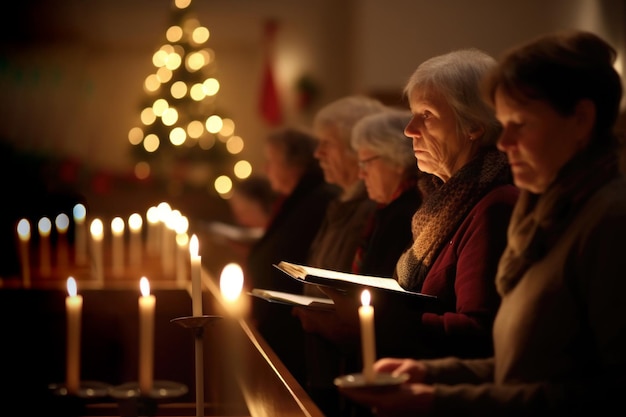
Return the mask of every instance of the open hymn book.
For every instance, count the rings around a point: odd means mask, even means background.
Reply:
[[[248,293],[251,295],[265,300],[269,302],[284,304],[303,307],[320,310],[326,310],[330,311],[334,310],[334,303],[331,299],[283,292],[279,291],[255,288]]]
[[[421,298],[425,301],[435,301],[437,297],[420,293],[408,291],[401,287],[395,279],[375,276],[353,274],[301,265],[281,261],[279,264],[274,266],[289,276],[302,282],[310,284],[326,286],[341,290],[356,290],[362,287],[367,287],[373,289],[384,290],[396,294],[404,294],[409,296]]]

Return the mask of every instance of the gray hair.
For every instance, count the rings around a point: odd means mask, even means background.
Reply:
[[[317,112],[313,121],[313,129],[316,134],[323,130],[331,129],[344,144],[350,150],[350,144],[352,128],[358,120],[367,115],[377,113],[385,109],[385,105],[380,101],[370,97],[357,95],[340,98],[328,104]]]
[[[366,148],[371,150],[385,159],[395,166],[400,167],[406,170],[417,170],[416,160],[412,150],[412,141],[404,134],[404,130],[411,118],[411,112],[406,110],[394,109],[390,109],[381,113],[370,115],[363,118],[356,123],[352,131],[351,145],[353,149],[357,150],[361,148]]]
[[[468,134],[478,127],[484,128],[485,132],[482,138],[482,144],[494,145],[501,131],[500,125],[494,115],[493,110],[483,99],[481,87],[482,81],[486,74],[496,66],[496,62],[494,58],[484,52],[474,48],[468,48],[454,51],[428,59],[418,66],[407,82],[403,93],[408,97],[415,89],[439,92],[451,106],[457,118],[457,128],[460,134]]]

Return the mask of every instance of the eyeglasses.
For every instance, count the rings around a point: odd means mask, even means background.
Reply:
[[[381,158],[381,156],[379,155],[374,155],[374,156],[361,160],[358,161],[358,165],[359,169],[363,170],[367,168],[368,164],[377,159]]]

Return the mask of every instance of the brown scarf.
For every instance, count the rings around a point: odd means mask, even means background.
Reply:
[[[510,171],[506,156],[494,148],[489,148],[482,151],[473,159],[437,189],[431,192],[415,214],[412,221],[413,241],[412,247],[401,255],[396,266],[395,277],[403,288],[412,291],[420,291],[423,283],[432,265],[444,246],[450,239],[469,212],[488,192],[501,185],[512,183]]]
[[[517,283],[530,265],[543,258],[547,252],[556,242],[588,199],[602,186],[618,174],[618,161],[614,152],[604,150],[595,152],[585,151],[576,156],[563,167],[555,180],[543,194],[537,195],[523,190],[514,209],[508,229],[508,243],[499,264],[496,281],[497,289],[501,295],[508,293]]]

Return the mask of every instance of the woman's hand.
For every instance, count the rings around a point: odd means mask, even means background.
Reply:
[[[335,307],[334,311],[327,311],[317,310],[300,307],[294,307],[291,312],[294,316],[298,317],[304,330],[310,333],[316,333],[328,340],[340,345],[352,345],[359,343],[360,329],[358,314],[358,306],[353,299],[353,297],[342,292],[333,290],[329,288],[321,288],[328,297],[333,299]]]
[[[408,382],[413,383],[421,383],[425,381],[426,371],[426,367],[422,362],[412,359],[388,358],[380,358],[374,365],[374,370],[378,373],[388,373],[398,377],[401,374],[406,374],[410,376]]]
[[[392,416],[396,417],[409,416],[425,415],[431,412],[434,398],[434,388],[430,385],[411,383],[404,383],[397,387],[388,389],[360,387],[356,388],[343,387],[339,387],[339,392],[347,398],[359,404],[371,407],[374,414],[380,417]]]
[[[316,310],[300,307],[294,307],[291,314],[298,317],[301,323],[303,330],[310,333],[315,333],[336,344],[341,345],[352,345],[359,342],[359,328],[357,322],[356,326],[342,321],[335,312],[331,311]]]

